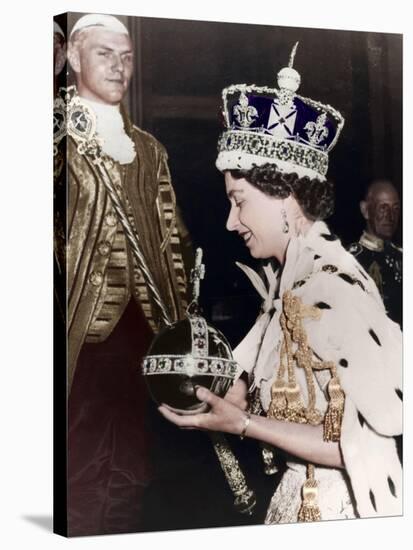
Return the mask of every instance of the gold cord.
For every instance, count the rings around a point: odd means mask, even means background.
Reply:
[[[280,323],[283,335],[280,354],[280,362],[276,378],[271,388],[271,401],[267,416],[279,420],[284,420],[299,423],[308,423],[312,425],[320,425],[324,419],[323,436],[325,441],[339,441],[344,410],[345,395],[341,388],[335,364],[331,361],[317,360],[308,342],[307,334],[303,326],[303,319],[308,318],[319,320],[322,312],[318,307],[305,305],[301,300],[289,290],[283,294],[283,310],[280,316]],[[308,463],[307,478],[302,489],[302,503],[298,516],[298,521],[317,521],[321,519],[321,514],[317,504],[317,496],[318,492],[317,483],[314,477],[314,465]],[[331,377],[328,387],[329,402],[327,410],[324,416],[316,407],[316,389],[314,375],[314,371],[330,369]],[[300,389],[295,376],[295,366],[304,369],[308,396],[308,405],[304,406]]]

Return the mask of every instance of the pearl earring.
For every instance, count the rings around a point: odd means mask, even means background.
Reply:
[[[285,234],[289,232],[289,226],[287,218],[286,210],[283,207],[281,211],[283,225],[282,226],[282,230]]]

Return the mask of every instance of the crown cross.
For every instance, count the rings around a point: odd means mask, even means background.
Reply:
[[[234,115],[241,127],[249,127],[253,123],[255,118],[257,118],[258,114],[256,108],[248,105],[248,99],[245,93],[242,92],[239,99],[239,105],[234,106]]]
[[[327,117],[326,113],[324,112],[316,118],[316,122],[311,121],[306,124],[304,128],[307,132],[307,134],[309,141],[312,145],[317,145],[324,139],[328,137],[329,131],[325,125]]]
[[[272,112],[275,116],[275,121],[272,116],[269,122],[271,122],[266,129],[270,130],[274,130],[280,127],[285,131],[286,135],[292,136],[293,131],[295,122],[295,118],[293,118],[296,114],[296,109],[293,105],[291,109],[287,114],[281,114],[277,107],[276,103],[273,103],[272,108]]]

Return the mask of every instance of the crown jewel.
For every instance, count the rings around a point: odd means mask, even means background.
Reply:
[[[176,411],[191,413],[204,412],[207,406],[196,398],[196,384],[205,386],[218,395],[223,397],[232,384],[237,370],[237,364],[233,358],[230,346],[223,334],[209,324],[201,314],[199,303],[200,281],[205,277],[205,266],[202,262],[202,249],[197,249],[195,266],[191,274],[191,282],[193,283],[192,300],[187,309],[187,317],[163,329],[154,340],[148,353],[142,364],[142,368],[151,394],[158,403],[166,403]]]
[[[340,113],[331,106],[301,96],[296,93],[301,83],[300,74],[293,67],[298,41],[292,49],[288,65],[280,70],[277,75],[278,89],[244,84],[231,85],[223,90],[223,111],[226,129],[221,136],[218,145],[217,168],[222,171],[236,169],[250,170],[254,165],[262,165],[266,163],[275,163],[281,172],[296,172],[299,177],[307,176],[311,178],[325,179],[328,166],[328,154],[335,145],[344,124],[344,119]]]

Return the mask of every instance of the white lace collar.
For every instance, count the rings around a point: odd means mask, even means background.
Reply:
[[[105,154],[121,164],[129,164],[134,160],[136,153],[133,141],[130,138],[125,132],[123,120],[119,110],[119,106],[108,105],[87,100],[82,98],[83,102],[92,109],[96,116],[97,133],[103,141],[102,149]]]

